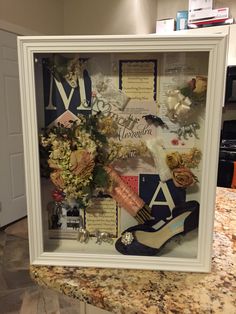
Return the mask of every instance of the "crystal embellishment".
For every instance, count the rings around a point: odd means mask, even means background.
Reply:
[[[130,232],[126,232],[122,235],[121,240],[121,241],[125,246],[126,244],[126,246],[131,244],[134,239],[134,237],[132,233]]]

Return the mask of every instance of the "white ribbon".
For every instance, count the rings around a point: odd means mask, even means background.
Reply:
[[[192,103],[188,96],[187,98],[182,94],[181,94],[180,90],[170,90],[166,92],[167,98],[167,108],[171,114],[171,120],[175,121],[180,116],[186,115],[189,111],[191,108]]]

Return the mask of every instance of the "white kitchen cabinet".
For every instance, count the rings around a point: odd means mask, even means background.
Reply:
[[[227,64],[230,65],[236,65],[236,24],[232,24],[234,25],[230,25],[229,30],[229,40],[228,57]]]

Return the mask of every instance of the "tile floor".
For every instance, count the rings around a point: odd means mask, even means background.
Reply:
[[[0,314],[80,314],[79,306],[79,302],[57,293],[51,290],[40,287],[31,280],[28,269],[29,267],[28,241],[24,239],[6,234],[4,231],[0,231]]]

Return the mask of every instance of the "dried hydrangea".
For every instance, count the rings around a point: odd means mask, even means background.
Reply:
[[[117,127],[111,117],[101,117],[99,114],[94,116],[80,116],[77,121],[70,121],[70,124],[66,126],[59,124],[48,130],[40,138],[41,145],[47,149],[48,155],[48,164],[51,170],[50,176],[51,180],[58,189],[64,193],[66,199],[76,199],[81,205],[88,206],[91,198],[95,190],[109,188],[110,181],[104,167],[113,161],[145,154],[147,150],[145,144],[141,142],[139,144],[129,143],[125,145],[107,138],[115,134]]]
[[[148,151],[146,146],[144,142],[135,143],[131,142],[127,142],[126,144],[112,140],[109,143],[107,151],[107,157],[108,163],[110,163],[118,159],[125,159],[134,157],[139,156],[144,156]]]
[[[200,150],[198,148],[194,147],[187,153],[182,153],[181,157],[184,165],[189,168],[196,168],[199,164],[201,160],[202,154]]]
[[[179,152],[173,152],[166,155],[166,162],[168,166],[171,170],[181,166],[183,163],[181,156]]]
[[[100,132],[105,135],[109,137],[112,136],[116,136],[117,134],[118,127],[117,125],[112,118],[113,117],[103,117],[98,120],[98,128],[99,132]]]
[[[195,168],[198,167],[199,164],[201,160],[202,154],[200,150],[198,148],[194,147],[188,152],[184,153],[180,153],[176,151],[174,152],[168,153],[166,156],[166,162],[170,169],[172,170],[179,167]]]

